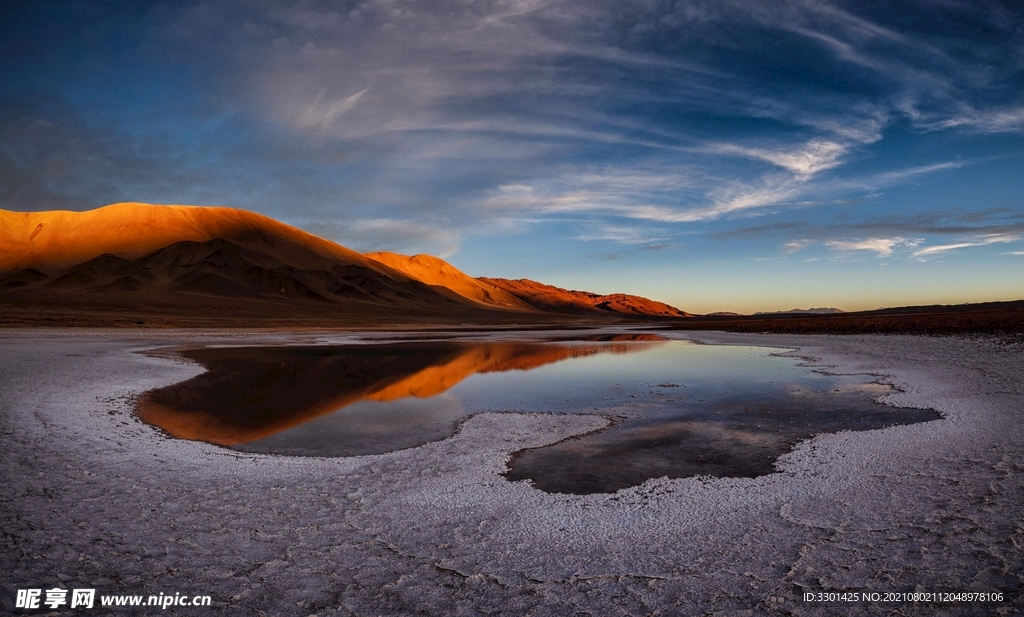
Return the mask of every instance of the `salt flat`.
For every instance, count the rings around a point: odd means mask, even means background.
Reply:
[[[991,338],[761,335],[710,333],[669,333],[706,343],[780,346],[831,372],[872,373],[901,390],[884,400],[902,406],[937,409],[943,420],[872,431],[821,435],[780,459],[777,473],[753,479],[659,479],[609,495],[552,495],[500,477],[510,453],[602,427],[600,417],[511,413],[475,415],[450,439],[388,454],[340,459],[294,458],[244,454],[201,443],[169,439],[131,414],[133,395],[196,375],[198,366],[132,352],[188,343],[339,342],[350,335],[273,333],[217,335],[208,332],[9,330],[0,332],[0,509],[4,531],[0,552],[4,608],[12,608],[16,588],[96,588],[98,594],[210,594],[213,608],[167,610],[163,614],[298,615],[695,615],[802,614],[1012,615],[1024,610],[1024,347]],[[1006,602],[950,606],[858,603],[826,607],[801,600],[804,591],[1003,591]]]

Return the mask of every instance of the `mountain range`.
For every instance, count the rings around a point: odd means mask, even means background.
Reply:
[[[427,255],[408,256],[385,252],[362,254],[262,215],[233,208],[120,203],[88,211],[13,212],[0,210],[0,307],[15,320],[33,316],[51,321],[104,321],[206,325],[273,320],[323,321],[333,323],[384,323],[402,321],[508,322],[551,319],[573,315],[583,318],[683,318],[691,315],[672,306],[637,296],[568,290],[524,279],[473,278],[441,259]]]

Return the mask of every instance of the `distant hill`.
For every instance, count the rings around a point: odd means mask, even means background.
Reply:
[[[807,309],[793,309],[786,311],[762,312],[755,312],[754,315],[767,315],[790,314],[805,314],[812,315],[835,314],[845,313],[843,311],[837,308],[811,308]]]
[[[984,334],[1007,337],[1004,341],[1024,342],[1024,300],[947,305],[908,306],[866,311],[816,314],[803,312],[768,313],[756,315],[728,315],[719,313],[699,316],[686,320],[676,320],[665,326],[675,329],[688,330],[717,330],[739,332],[764,332],[806,334],[918,334],[939,335]]]
[[[619,294],[609,296],[567,291],[531,282],[533,293],[519,285],[515,291],[490,279],[474,279],[439,258],[426,255],[408,256],[382,252],[365,255],[261,215],[231,208],[152,205],[125,202],[86,212],[0,212],[0,305],[5,308],[0,323],[39,320],[78,323],[91,311],[92,320],[147,322],[146,316],[168,323],[248,325],[250,319],[342,321],[354,325],[378,321],[511,321],[579,313],[595,316],[650,317],[683,317],[686,313],[651,300]],[[578,311],[548,301],[550,291],[579,296]]]

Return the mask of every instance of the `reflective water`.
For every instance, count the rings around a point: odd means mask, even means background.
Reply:
[[[507,476],[514,480],[527,479],[543,491],[576,493],[611,492],[659,476],[680,477],[699,475],[750,477],[770,473],[775,459],[798,441],[822,432],[871,429],[938,418],[933,411],[890,408],[871,401],[889,389],[866,376],[831,376],[809,370],[791,358],[772,356],[774,350],[760,347],[706,346],[646,334],[593,337],[588,340],[468,342],[458,340],[313,347],[250,347],[189,350],[181,353],[210,369],[195,378],[147,393],[136,408],[140,417],[177,437],[207,441],[243,451],[306,456],[343,456],[384,453],[450,437],[461,420],[481,411],[551,412],[600,414],[615,420],[607,430],[518,453],[512,458]]]

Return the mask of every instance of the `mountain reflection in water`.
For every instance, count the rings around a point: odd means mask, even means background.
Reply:
[[[936,411],[887,407],[871,399],[893,390],[865,375],[829,375],[802,367],[796,359],[773,356],[773,348],[699,345],[648,334],[630,334],[569,340],[472,342],[461,340],[305,347],[194,348],[180,353],[209,369],[192,379],[145,393],[137,407],[138,416],[175,437],[209,442],[242,451],[303,456],[348,456],[384,453],[445,439],[470,415],[484,411],[546,412],[599,414],[614,421],[608,429],[513,454],[506,476],[509,480],[526,480],[546,492],[582,494],[613,491],[640,484],[649,478],[694,476],[755,477],[773,472],[776,459],[802,440],[827,431],[866,430],[938,419]]]
[[[299,438],[299,445],[254,449],[288,454],[340,456],[379,453],[419,445],[451,435],[458,421],[467,414],[456,401],[438,401],[434,404],[402,400],[435,398],[474,374],[530,370],[551,363],[603,353],[622,354],[643,351],[666,340],[653,334],[617,334],[563,342],[473,342],[439,341],[338,346],[205,348],[185,350],[179,353],[205,367],[208,371],[185,381],[145,393],[135,409],[139,417],[173,436],[244,449],[243,445],[264,440],[326,415],[343,412],[346,435],[335,435],[334,444],[313,443]]]

